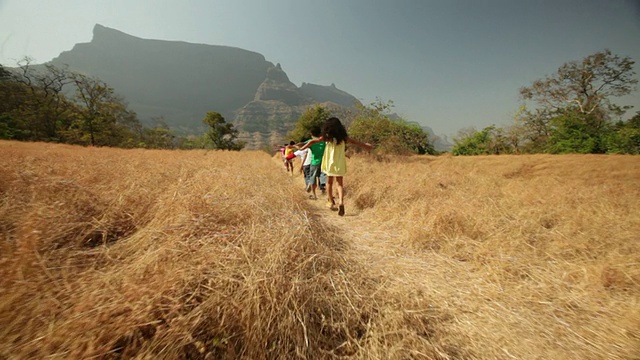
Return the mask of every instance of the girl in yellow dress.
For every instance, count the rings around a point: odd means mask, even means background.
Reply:
[[[343,216],[345,212],[344,207],[344,201],[343,178],[347,171],[345,149],[346,143],[354,144],[368,150],[372,150],[372,145],[366,143],[362,143],[348,137],[347,131],[339,119],[335,117],[331,117],[324,123],[321,136],[308,142],[300,149],[304,149],[318,142],[325,141],[326,143],[324,154],[322,158],[321,169],[327,176],[327,184],[328,202],[327,206],[332,208],[336,205],[333,195],[333,184],[335,179],[338,196],[338,215]]]

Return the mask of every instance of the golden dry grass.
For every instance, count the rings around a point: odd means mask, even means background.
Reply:
[[[0,277],[0,357],[13,358],[220,358],[270,358],[320,355],[335,350],[360,329],[360,316],[372,308],[351,294],[351,282],[359,276],[341,255],[345,245],[342,240],[309,221],[298,193],[286,186],[275,186],[291,180],[275,168],[269,156],[260,152],[235,153],[223,152],[95,149],[56,145],[1,142],[2,164],[0,170],[2,261]]]
[[[298,180],[287,176],[278,160],[262,152],[221,152],[101,149],[0,141],[0,359],[60,358],[118,358],[215,359],[219,358],[490,359],[636,359],[640,353],[640,242],[640,158],[627,156],[544,156],[352,158],[347,179],[347,216],[340,218],[317,202],[308,201]]]
[[[350,164],[351,176],[346,180],[349,192],[347,205],[363,210],[359,216],[396,235],[393,240],[402,246],[420,253],[426,263],[439,268],[435,271],[420,267],[433,301],[454,316],[456,320],[447,325],[448,331],[466,339],[463,346],[479,358],[558,359],[638,359],[640,351],[640,156],[567,155],[563,156],[536,155],[524,156],[379,158],[355,159]]]

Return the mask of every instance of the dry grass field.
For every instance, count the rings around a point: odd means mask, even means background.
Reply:
[[[640,157],[620,156],[375,157],[352,157],[346,182],[346,216],[342,217],[324,207],[324,200],[308,200],[299,175],[289,176],[278,161],[264,152],[232,152],[127,150],[2,141],[0,147],[0,359],[236,359],[290,359],[640,359]]]

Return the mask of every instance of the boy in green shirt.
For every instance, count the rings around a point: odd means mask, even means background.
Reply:
[[[309,177],[313,194],[313,199],[317,199],[316,190],[318,181],[320,177],[321,171],[321,164],[323,156],[326,143],[322,141],[312,145],[309,147],[311,154],[310,174]],[[312,140],[320,137],[321,133],[321,128],[317,126],[311,129]]]

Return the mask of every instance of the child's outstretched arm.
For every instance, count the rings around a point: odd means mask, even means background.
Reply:
[[[370,150],[374,147],[371,144],[367,143],[363,143],[356,140],[348,137],[347,140],[347,142],[363,148],[369,150]]]
[[[320,138],[313,139],[309,141],[303,146],[299,149],[302,150],[304,150],[308,148],[310,146],[314,144],[319,142],[324,141],[323,137],[318,137]]]

